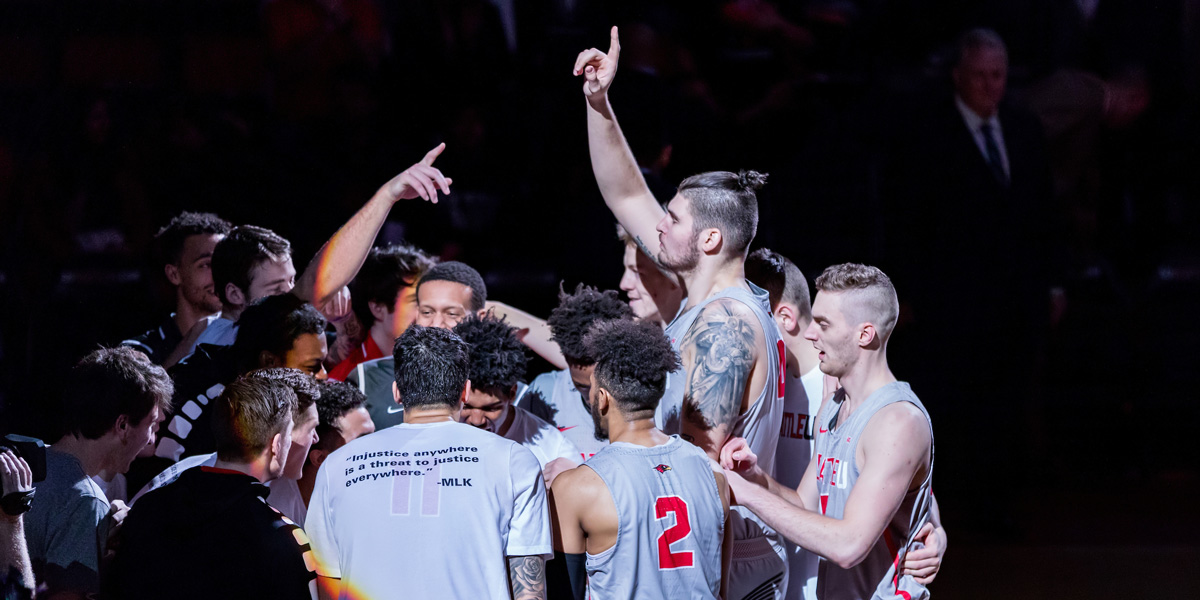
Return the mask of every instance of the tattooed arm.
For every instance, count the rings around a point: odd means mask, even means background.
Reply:
[[[544,563],[545,559],[540,556],[509,556],[508,560],[509,568],[509,576],[513,600],[545,600],[546,594]]]
[[[739,301],[725,299],[713,302],[705,307],[684,337],[681,348],[687,378],[683,403],[682,433],[685,438],[703,449],[714,459],[718,459],[721,447],[730,435],[734,424],[742,413],[755,362],[759,358],[762,334],[761,327],[753,313]]]

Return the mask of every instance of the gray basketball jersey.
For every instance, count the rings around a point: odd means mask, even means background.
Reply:
[[[882,535],[859,565],[849,569],[843,569],[825,559],[820,559],[817,592],[821,600],[844,599],[911,599],[928,598],[930,592],[910,575],[899,576],[896,566],[903,564],[907,550],[924,547],[912,538],[929,519],[931,502],[932,452],[931,446],[930,468],[925,479],[917,490],[908,492]],[[874,414],[885,406],[899,402],[909,402],[918,408],[929,422],[929,414],[906,382],[893,382],[872,393],[839,427],[833,427],[842,404],[840,393],[818,414],[815,447],[817,466],[816,484],[819,492],[821,513],[831,518],[842,519],[846,503],[860,472],[855,459],[856,448],[863,431]]]
[[[786,372],[781,361],[785,359],[782,339],[771,313],[768,292],[747,281],[749,290],[738,287],[730,287],[720,291],[686,311],[681,311],[665,330],[674,349],[682,356],[681,345],[688,331],[706,306],[719,299],[730,298],[738,301],[750,308],[757,317],[766,341],[768,375],[766,383],[755,402],[736,420],[730,436],[745,438],[752,451],[759,457],[758,463],[764,471],[774,475],[774,464],[783,411],[784,387],[782,376]],[[656,412],[656,425],[667,434],[680,434],[681,415],[687,382],[686,372],[682,367],[670,375],[667,388]]]
[[[651,448],[617,442],[603,448],[584,464],[603,479],[612,497],[618,514],[618,540],[612,547],[597,555],[587,554],[586,559],[590,597],[599,599],[666,598],[715,598],[719,595],[721,574],[721,548],[724,531],[723,508],[710,461],[703,451],[674,435],[666,444]]]

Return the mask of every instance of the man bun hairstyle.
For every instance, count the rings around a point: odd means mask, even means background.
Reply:
[[[225,291],[228,284],[232,283],[244,292],[248,293],[252,271],[261,264],[267,261],[281,261],[291,257],[291,247],[288,241],[271,230],[251,225],[244,225],[232,229],[216,246],[213,253],[212,269],[215,291],[222,302],[229,304]]]
[[[680,359],[660,327],[652,323],[623,320],[612,320],[595,323],[583,341],[596,361],[594,375],[597,385],[612,394],[623,414],[630,416],[651,413],[655,410],[665,390],[667,375],[680,367]]]
[[[98,439],[112,429],[121,415],[125,415],[131,424],[140,423],[157,406],[164,415],[170,411],[174,385],[163,368],[150,362],[146,355],[127,347],[97,349],[83,357],[68,374],[64,391],[63,414],[65,428],[63,433],[77,435],[87,439]]]
[[[480,317],[471,315],[456,325],[453,330],[470,348],[470,363],[468,376],[474,388],[511,401],[511,390],[524,378],[528,362],[525,347],[516,334],[517,330],[505,321],[490,314]]]
[[[876,267],[855,263],[845,263],[828,267],[816,280],[817,290],[825,292],[842,292],[850,295],[851,304],[844,304],[845,315],[852,321],[851,326],[869,321],[876,326],[882,339],[886,340],[895,326],[899,312],[899,305],[896,291],[889,277]]]
[[[155,234],[152,246],[152,255],[156,265],[178,265],[182,257],[182,252],[187,238],[194,235],[227,235],[231,230],[233,225],[213,213],[183,212],[174,217]]]
[[[470,351],[467,343],[450,330],[413,324],[396,340],[393,351],[396,387],[405,409],[427,406],[456,406],[460,400],[468,379],[470,363]]]
[[[759,218],[756,191],[766,184],[767,175],[756,171],[741,171],[737,173],[725,171],[714,171],[691,176],[682,181],[677,192],[688,199],[694,222],[694,231],[697,235],[702,229],[715,228],[721,231],[722,239],[729,253],[744,255],[755,237]]]
[[[487,289],[483,279],[477,270],[464,263],[456,261],[441,262],[428,270],[418,284],[418,294],[421,285],[434,281],[449,281],[465,285],[472,290],[471,306],[467,307],[472,311],[478,311],[483,309],[487,299]]]
[[[634,317],[632,310],[627,303],[622,301],[615,290],[598,291],[595,287],[584,286],[581,282],[572,294],[568,294],[560,288],[559,304],[551,313],[547,321],[552,333],[551,340],[557,343],[569,365],[585,367],[596,363],[595,359],[588,351],[583,339],[595,322],[618,319],[631,321]]]
[[[421,277],[434,266],[435,260],[422,250],[413,245],[401,243],[372,248],[358,273],[349,285],[353,311],[364,328],[370,328],[376,320],[370,309],[369,302],[386,305],[390,313],[394,310],[396,298],[402,289],[409,286],[415,286]]]
[[[314,377],[298,369],[282,367],[273,367],[254,370],[244,376],[248,379],[279,382],[290,387],[296,395],[297,399],[293,421],[298,422],[311,406],[315,404],[321,392]]]
[[[807,280],[797,266],[781,254],[766,248],[760,248],[749,255],[745,264],[745,275],[748,280],[768,292],[772,309],[777,310],[781,301],[791,304],[797,308],[800,320],[811,320],[811,296]]]
[[[317,309],[292,294],[280,294],[259,299],[244,310],[237,321],[238,334],[231,350],[239,374],[257,369],[261,352],[265,351],[281,358],[292,348],[295,340],[303,334],[324,334],[327,322]]]
[[[214,401],[214,409],[212,413],[212,430],[218,457],[222,461],[241,462],[250,462],[262,454],[276,434],[283,433],[293,422],[292,416],[296,411],[297,397],[292,388],[282,381],[251,377],[242,377],[230,383]]]
[[[318,412],[318,425],[316,430],[319,440],[316,447],[326,449],[333,447],[333,434],[342,435],[338,420],[352,411],[364,406],[366,400],[365,396],[357,387],[343,382],[332,380],[316,381],[319,392],[319,396],[316,401]]]

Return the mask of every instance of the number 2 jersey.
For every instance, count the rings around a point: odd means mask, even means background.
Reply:
[[[716,598],[721,590],[721,545],[723,540],[725,515],[711,464],[703,451],[673,435],[667,443],[651,448],[620,442],[606,446],[584,464],[603,480],[612,496],[618,515],[618,541],[610,548],[596,555],[588,554],[586,558],[590,597],[598,599],[655,598]]]
[[[466,424],[441,422],[430,424],[400,424],[357,439],[329,455],[318,472],[305,527],[311,538],[319,576],[341,578],[338,598],[509,598],[507,556],[552,556],[553,551],[545,488],[539,463],[532,453],[520,444]]]

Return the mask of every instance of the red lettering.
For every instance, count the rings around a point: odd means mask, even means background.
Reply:
[[[680,568],[694,567],[693,551],[675,552],[670,551],[670,545],[682,540],[691,534],[691,529],[688,514],[687,503],[681,498],[677,496],[666,496],[657,498],[655,503],[656,519],[665,519],[670,512],[675,514],[675,524],[663,532],[658,539],[659,565],[660,570],[670,570]]]

